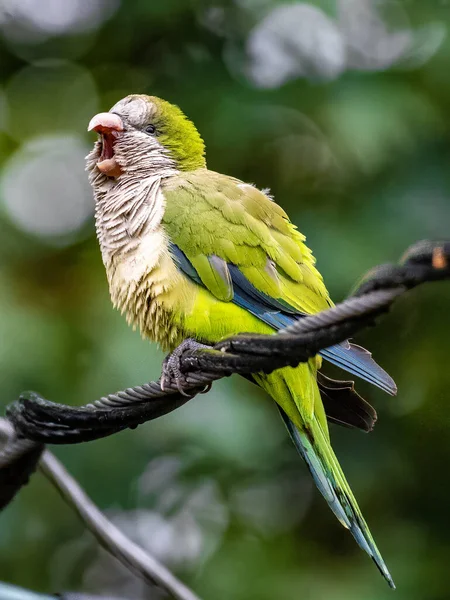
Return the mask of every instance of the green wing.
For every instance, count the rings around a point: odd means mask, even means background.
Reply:
[[[166,207],[164,223],[181,270],[197,283],[202,284],[215,298],[236,304],[275,330],[288,326],[301,314],[312,314],[333,306],[321,276],[315,268],[311,252],[304,243],[305,239],[290,221],[284,211],[264,193],[231,177],[201,169],[172,179],[165,187]],[[320,351],[321,356],[332,363],[394,395],[396,388],[394,381],[372,358],[370,353],[352,343],[344,342]],[[241,331],[248,330],[243,322]],[[223,336],[228,332],[222,328]]]
[[[171,241],[182,251],[205,287],[217,298],[224,301],[232,301],[234,296],[233,283],[229,267],[237,267],[239,276],[244,278],[254,289],[278,303],[289,312],[311,314],[332,306],[321,276],[314,266],[314,259],[311,252],[304,243],[305,238],[289,220],[285,212],[265,194],[255,188],[236,179],[207,170],[202,169],[171,179],[163,188],[166,204],[163,223]]]

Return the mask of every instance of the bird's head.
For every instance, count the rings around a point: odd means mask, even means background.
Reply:
[[[194,124],[188,119],[178,107],[159,98],[145,95],[130,95],[116,103],[109,112],[98,114],[91,119],[88,129],[99,133],[99,138],[87,159],[87,168],[95,179],[99,176],[103,178],[117,178],[123,175],[142,177],[150,175],[161,174],[168,170],[185,171],[205,167],[204,143]]]

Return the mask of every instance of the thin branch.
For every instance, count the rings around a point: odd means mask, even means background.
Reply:
[[[0,599],[3,600],[126,600],[125,598],[116,596],[113,597],[109,595],[107,596],[89,595],[78,593],[63,593],[58,595],[37,593],[27,589],[6,583],[0,581]]]
[[[74,509],[85,525],[93,534],[101,545],[127,568],[145,581],[155,584],[166,590],[175,600],[199,600],[199,597],[179,580],[162,564],[127,537],[102,513],[56,457],[41,444],[16,437],[13,427],[6,419],[0,417],[0,438],[5,444],[0,455],[0,493],[3,498],[10,500],[24,484],[33,471],[38,468],[58,491],[67,504]],[[10,473],[18,474],[5,493],[4,486]],[[8,503],[5,501],[2,507]]]
[[[200,600],[197,596],[179,580],[163,565],[131,540],[124,534],[101,512],[55,456],[45,449],[39,464],[39,468],[50,482],[54,485],[66,502],[75,510],[89,530],[93,533],[99,543],[129,569],[146,581],[158,585],[166,590],[177,600]]]
[[[284,366],[294,366],[309,359],[323,349],[341,342],[374,323],[377,317],[388,311],[394,301],[408,290],[422,283],[450,278],[450,242],[424,242],[416,244],[409,249],[400,265],[383,265],[372,270],[362,281],[352,297],[330,309],[298,320],[291,326],[273,335],[240,334],[221,341],[209,350],[186,351],[181,358],[181,368],[186,378],[186,387],[194,396],[215,380],[236,373],[246,375],[257,372],[270,372]],[[73,407],[51,402],[33,392],[25,393],[7,408],[7,415],[21,436],[43,443],[64,444],[83,442],[111,435],[126,428],[131,428],[172,411],[186,403],[190,398],[180,394],[174,381],[162,391],[159,380],[106,396],[85,406]]]

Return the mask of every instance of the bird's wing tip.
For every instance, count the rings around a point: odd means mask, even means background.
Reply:
[[[387,567],[380,557],[381,561],[376,559],[374,555],[372,557],[376,565],[383,576],[387,582],[390,588],[394,590],[396,589],[396,586],[390,573]]]
[[[398,388],[395,382],[392,378],[388,378],[390,379],[387,383],[385,390],[388,394],[394,397],[397,396],[398,392]]]

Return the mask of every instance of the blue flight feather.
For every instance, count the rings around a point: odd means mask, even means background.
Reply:
[[[202,282],[195,269],[184,253],[179,247],[172,243],[169,243],[169,251],[180,270],[192,280],[199,285],[204,286]]]
[[[297,319],[306,316],[288,305],[281,299],[275,299],[260,291],[252,285],[236,265],[228,263],[228,267],[234,291],[232,302],[245,309],[256,317],[276,330],[280,330],[294,323]],[[329,362],[378,387],[389,394],[395,395],[397,391],[395,383],[391,377],[374,361],[369,352],[359,346],[346,342],[322,350],[319,354]],[[182,272],[199,285],[204,286],[197,272],[183,252],[175,244],[170,243],[170,251],[176,263]]]
[[[253,284],[252,285],[236,265],[232,264],[228,264],[229,271],[232,279],[233,285],[252,298],[257,305],[263,305],[272,312],[275,310],[294,315],[299,315],[298,311],[289,305],[283,300],[274,298],[257,289]]]
[[[344,342],[340,344],[335,345],[320,352],[321,356],[333,364],[361,378],[378,387],[390,395],[394,395],[398,392],[394,381],[373,359],[371,353],[359,346],[348,342]]]

